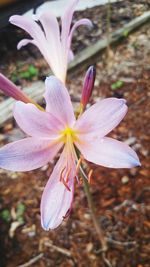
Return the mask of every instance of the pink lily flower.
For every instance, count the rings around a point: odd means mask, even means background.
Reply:
[[[74,190],[74,182],[77,175],[77,163],[78,159],[76,153],[75,147],[79,150],[85,159],[96,164],[113,168],[129,168],[140,165],[137,154],[126,144],[105,136],[117,126],[126,114],[127,107],[124,99],[109,98],[99,101],[87,110],[76,120],[70,98],[67,90],[62,82],[53,76],[52,76],[46,79],[46,91],[44,96],[46,103],[46,111],[41,111],[34,105],[30,103],[26,104],[20,101],[16,102],[14,109],[14,118],[20,127],[29,137],[6,145],[0,149],[0,167],[14,171],[29,171],[40,167],[50,162],[62,147],[62,152],[45,187],[42,197],[41,204],[41,219],[42,227],[46,230],[55,228],[59,226],[70,209],[72,205]]]
[[[61,18],[61,32],[60,30],[58,22],[56,17],[50,12],[43,13],[39,18],[34,17],[33,19],[18,15],[11,16],[9,22],[23,29],[30,34],[33,39],[24,39],[18,43],[18,50],[23,46],[28,45],[26,44],[31,43],[37,46],[51,68],[51,69],[55,76],[65,83],[68,62],[73,59],[73,54],[71,48],[70,50],[73,34],[76,28],[81,25],[85,25],[91,28],[92,24],[89,19],[81,19],[74,24],[71,29],[71,24],[74,11],[77,4],[80,0],[72,0]],[[40,26],[35,20],[41,21],[42,29]]]

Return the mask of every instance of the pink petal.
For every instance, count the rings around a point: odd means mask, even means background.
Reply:
[[[84,139],[84,135],[88,134],[95,134],[95,137],[100,136],[98,137],[103,137],[111,131],[118,125],[125,115],[127,111],[127,107],[125,103],[125,100],[121,99],[113,98],[107,98],[105,99],[100,101],[92,106],[87,110],[81,116],[77,121],[75,125],[75,129],[79,131],[81,134],[83,139]]]
[[[62,17],[61,18],[61,38],[62,50],[63,62],[65,62],[65,73],[67,70],[67,65],[69,54],[70,45],[69,42],[69,36],[71,25],[73,15],[75,8],[79,1],[80,0],[72,0],[68,6],[67,7]]]
[[[89,141],[87,137],[86,141],[84,138],[84,143],[76,144],[79,149],[83,155],[85,159],[99,165],[101,165],[105,167],[114,168],[131,168],[136,166],[140,166],[140,163],[137,155],[129,146],[122,142],[115,140],[111,138],[105,137],[103,139],[97,138],[96,140],[94,136],[93,141],[91,138]]]
[[[45,82],[46,88],[45,96],[46,102],[46,110],[51,113],[57,118],[66,126],[70,125],[70,126],[74,123],[75,119],[75,118],[71,101],[67,90],[62,82],[55,77],[53,76],[47,77]]]
[[[18,15],[14,15],[10,17],[9,22],[12,24],[21,28],[31,35],[31,36],[33,39],[41,41],[45,39],[44,34],[41,28],[34,20],[30,18],[26,18],[25,16]]]
[[[58,22],[56,18],[52,13],[48,11],[48,12],[43,13],[40,17],[39,19],[43,27],[45,34],[46,38],[50,45],[50,47],[53,42],[53,45],[57,45],[58,46],[57,48],[55,47],[56,52],[58,47],[60,48],[60,33],[59,26]]]
[[[47,52],[45,55],[46,60],[47,60],[50,65],[52,70],[56,77],[60,79],[63,83],[65,81],[66,71],[67,66],[64,66],[68,63],[65,61],[65,62],[61,59],[63,59],[61,48],[60,35],[60,31],[58,22],[56,18],[53,14],[48,11],[42,14],[39,19],[42,25],[44,30],[47,43]]]
[[[91,21],[90,20],[85,18],[86,19],[81,19],[76,22],[71,29],[69,36],[69,44],[71,45],[73,34],[74,32],[79,26],[84,25],[90,28],[92,28],[93,25]]]
[[[13,15],[15,16],[11,16],[9,20],[12,24],[21,28],[26,31],[26,32],[30,34],[30,35],[33,39],[30,40],[24,39],[20,42],[19,43],[17,47],[18,47],[18,49],[22,47],[20,46],[24,46],[28,44],[29,42],[37,46],[47,61],[47,54],[48,48],[46,39],[44,33],[39,25],[33,19],[23,16],[17,15]]]
[[[24,94],[22,90],[21,91],[19,87],[18,87],[2,74],[0,72],[0,90],[4,92],[7,96],[10,96],[17,100],[18,100],[22,101],[26,103],[32,102],[32,101],[29,97]]]
[[[65,51],[67,47],[66,47],[68,40],[68,38],[70,30],[73,14],[75,10],[76,5],[78,4],[79,0],[72,0],[71,2],[70,0],[70,4],[67,7],[62,17],[61,16],[62,27],[61,36],[62,44],[64,51]]]
[[[19,50],[24,46],[28,45],[30,43],[36,45],[37,45],[35,40],[31,39],[33,40],[29,39],[23,39],[18,43],[17,48]]]
[[[57,143],[53,140],[41,140],[43,139],[29,137],[6,145],[0,149],[0,167],[8,170],[15,171],[28,171],[36,169],[46,164],[52,160],[56,154],[60,149],[62,145],[61,142]]]
[[[54,229],[59,226],[70,209],[72,204],[74,192],[74,178],[76,170],[75,162],[74,158],[68,155],[66,151],[66,147],[65,147],[58,162],[57,163],[47,183],[42,196],[41,203],[41,222],[42,226],[45,230]],[[62,181],[60,181],[61,173],[63,173],[63,169],[64,171],[64,178],[69,178],[68,182],[68,186],[70,189],[70,191],[66,188]]]
[[[72,50],[70,48],[68,55],[68,63],[74,59],[74,54]]]
[[[48,43],[49,48],[49,52],[48,52],[51,56],[51,62],[52,64],[54,59],[54,66],[55,64],[59,67],[60,64],[61,66],[61,54],[60,37],[60,32],[58,22],[56,18],[52,13],[48,12],[46,12],[41,15],[39,19],[43,27],[45,34],[46,39]]]
[[[63,124],[59,121],[51,114],[47,112],[39,110],[35,105],[31,104],[25,104],[19,101],[15,104],[14,113],[14,117],[20,128],[27,134],[34,137],[45,138],[51,138],[58,137],[58,132],[63,128]]]
[[[66,10],[61,18],[61,23],[62,27],[61,34],[62,52],[63,58],[63,62],[66,62],[65,69],[66,72],[67,70],[67,63],[68,59],[70,56],[68,55],[69,53],[70,48],[72,39],[72,36],[75,29],[80,25],[86,25],[91,26],[91,23],[86,19],[81,20],[75,24],[73,28],[71,29],[71,25],[73,14],[77,5],[79,1],[80,0],[72,0],[68,6],[67,6]],[[71,35],[70,34],[70,29],[71,31]]]

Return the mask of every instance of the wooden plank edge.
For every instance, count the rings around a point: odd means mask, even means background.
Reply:
[[[95,63],[99,60],[100,57],[102,52],[107,48],[107,38],[103,38],[105,39],[98,41],[94,44],[91,46],[86,48],[77,55],[74,59],[69,66],[68,73],[73,73],[77,72],[83,68]],[[140,16],[136,18],[135,18],[131,21],[123,26],[122,28],[117,30],[111,34],[110,35],[110,45],[113,45],[120,41],[121,39],[126,38],[127,38],[130,33],[136,30],[141,26],[149,21],[150,21],[150,11],[147,11]]]

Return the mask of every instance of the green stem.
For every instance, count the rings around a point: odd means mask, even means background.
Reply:
[[[92,194],[91,196],[88,180],[84,177],[83,177],[83,181],[85,193],[87,198],[88,203],[91,214],[91,215],[95,229],[98,235],[100,242],[102,246],[102,251],[106,251],[107,249],[107,242],[105,238],[99,222],[98,221],[97,217],[96,217],[94,204],[92,198]],[[83,172],[82,175],[83,176]]]
[[[107,244],[107,240],[106,240],[102,230],[99,222],[97,218],[95,213],[95,209],[94,204],[92,199],[92,195],[91,195],[88,181],[87,177],[84,171],[84,169],[81,164],[80,168],[80,172],[82,176],[83,180],[84,190],[87,198],[88,204],[90,211],[94,226],[97,233],[102,247],[101,251],[102,251],[104,257],[105,257],[104,254],[107,250],[108,249]],[[79,150],[75,147],[75,151],[78,159],[80,158],[80,154]]]

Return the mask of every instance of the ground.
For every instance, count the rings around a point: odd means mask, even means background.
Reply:
[[[97,72],[96,81],[91,104],[103,98],[113,96],[126,99],[129,109],[127,115],[117,128],[109,136],[126,142],[136,151],[143,166],[129,170],[125,169],[110,169],[89,164],[93,171],[90,187],[96,209],[96,213],[105,235],[108,239],[109,248],[105,256],[113,267],[150,267],[150,184],[149,180],[150,168],[149,160],[150,146],[150,57],[150,31],[148,23],[115,47],[111,48],[109,59],[105,52],[96,66]],[[82,185],[76,185],[73,209],[69,217],[57,230],[46,232],[40,226],[40,200],[43,189],[57,159],[55,159],[53,164],[32,172],[24,173],[14,173],[0,170],[0,237],[0,267],[14,267],[18,266],[53,267],[57,266],[62,267],[78,266],[99,267],[105,266],[101,254],[99,241],[91,219],[90,212]],[[26,70],[28,64],[33,64],[40,69],[39,74],[30,81],[24,78],[19,78],[16,83],[23,85],[32,83],[33,79],[43,78],[48,69],[46,65],[34,49],[21,52],[21,56],[15,52],[19,59],[15,65],[12,59],[12,50],[3,57],[1,66],[4,73],[11,77],[19,68]],[[78,105],[84,74],[80,72],[68,78],[68,84],[74,105]],[[13,139],[16,127],[15,123],[11,119],[1,129],[0,139],[2,144]],[[140,5],[134,2],[126,14],[131,13],[134,4],[134,10],[143,10],[148,8],[146,1],[140,1]],[[98,19],[98,9],[91,9],[85,14],[94,19],[95,26]],[[81,45],[76,37],[74,47],[75,51],[85,45],[83,40]],[[119,27],[123,23],[120,17]],[[125,5],[119,9],[125,10]],[[5,100],[1,94],[1,101]],[[112,16],[116,16],[113,10]],[[78,13],[79,17],[84,13]],[[17,135],[21,134],[16,130]],[[139,6],[143,4],[143,9]]]

